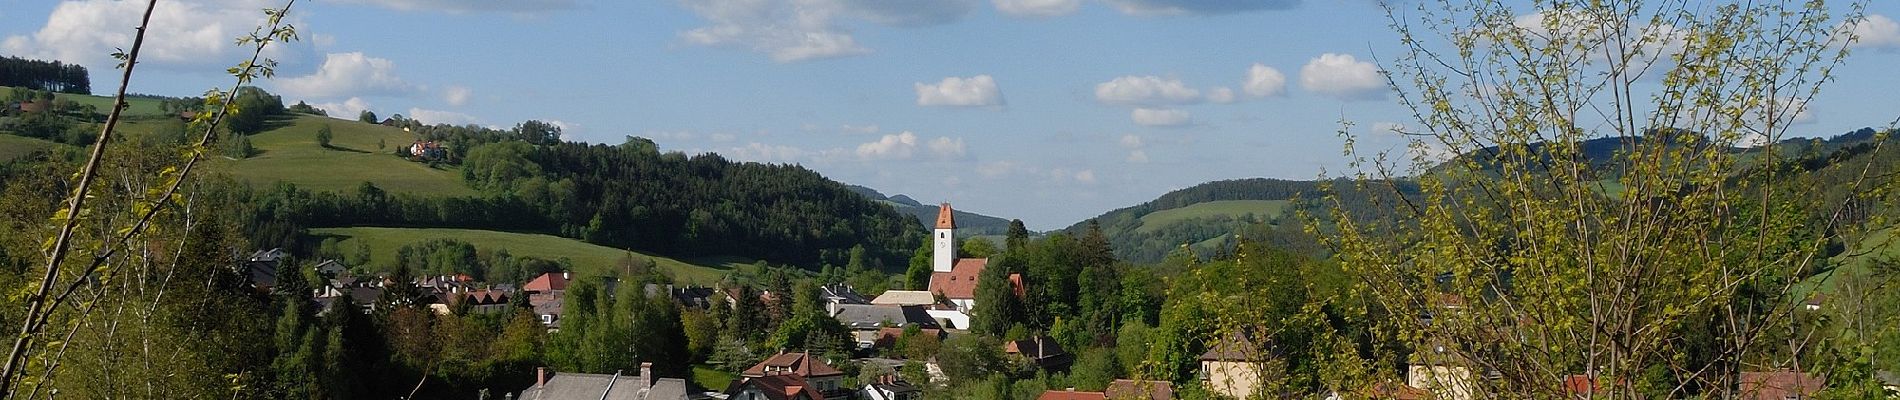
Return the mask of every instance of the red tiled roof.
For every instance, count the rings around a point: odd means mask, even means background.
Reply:
[[[1171,383],[1167,381],[1151,380],[1141,380],[1117,379],[1110,383],[1104,392],[1106,398],[1114,400],[1173,400],[1175,396]]]
[[[974,293],[979,277],[990,261],[985,258],[965,258],[956,260],[950,272],[937,272],[932,274],[929,285],[929,290],[934,293],[939,293],[950,299],[975,299]]]
[[[522,290],[528,292],[548,292],[556,290],[565,290],[569,282],[568,277],[566,273],[555,273],[551,272],[540,275],[523,285]]]
[[[748,377],[760,377],[787,374],[784,372],[768,370],[770,369],[788,370],[792,374],[804,377],[842,376],[843,372],[829,365],[822,360],[802,353],[782,353],[769,358],[745,370],[742,375]]]
[[[1372,385],[1360,391],[1359,396],[1368,399],[1413,400],[1422,400],[1435,399],[1435,395],[1428,391],[1401,383],[1388,381]]]
[[[951,207],[948,203],[942,203],[940,206],[938,215],[936,220],[935,229],[954,229],[955,225],[953,215],[953,211]]]
[[[1103,392],[1091,392],[1067,390],[1063,391],[1051,390],[1047,390],[1037,398],[1040,400],[1104,400],[1106,397]]]
[[[747,387],[757,388],[768,400],[823,400],[826,399],[817,389],[806,384],[806,378],[795,375],[775,375],[745,379],[741,381],[736,381],[725,391],[729,395],[737,395]],[[801,399],[800,394],[805,396]]]
[[[1769,372],[1741,372],[1740,399],[1769,399],[1776,400],[1792,398],[1806,398],[1810,397],[1825,387],[1825,378],[1819,377],[1806,373],[1800,373],[1785,370]]]

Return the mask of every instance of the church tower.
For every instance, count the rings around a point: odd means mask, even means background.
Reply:
[[[956,244],[954,232],[955,226],[953,219],[953,211],[949,203],[941,203],[934,231],[934,237],[933,272],[944,273],[952,272],[953,266],[956,260]]]

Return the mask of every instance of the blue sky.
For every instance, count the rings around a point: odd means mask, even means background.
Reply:
[[[381,115],[402,114],[428,122],[509,126],[526,119],[556,121],[572,140],[618,144],[626,134],[653,138],[666,150],[719,153],[733,159],[801,164],[841,181],[932,202],[949,201],[961,209],[1025,220],[1032,229],[1052,229],[1204,181],[1252,177],[1309,178],[1345,168],[1339,121],[1354,120],[1364,149],[1403,149],[1403,139],[1373,128],[1407,123],[1407,114],[1375,80],[1376,61],[1400,54],[1382,11],[1370,0],[302,0],[291,13],[304,39],[269,54],[282,63],[268,90],[348,116],[365,107]],[[132,91],[189,96],[229,82],[218,73],[241,56],[230,40],[259,23],[262,0],[161,1],[151,44]],[[94,87],[104,92],[116,78],[106,55],[127,45],[141,2],[0,0],[0,53],[80,63],[94,71]],[[1900,4],[1882,1],[1870,6],[1878,24],[1795,130],[1800,135],[1824,136],[1889,122],[1900,115],[1886,98],[1900,86],[1882,66],[1900,61],[1900,28],[1884,15],[1900,15]]]

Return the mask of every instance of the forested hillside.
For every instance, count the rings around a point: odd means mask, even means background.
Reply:
[[[1321,213],[1328,206],[1319,202],[1325,182],[1258,178],[1210,182],[1167,193],[1149,202],[1108,212],[1095,218],[1077,223],[1063,230],[1074,236],[1085,232],[1090,221],[1097,223],[1114,246],[1118,258],[1132,262],[1154,263],[1185,245],[1204,256],[1228,250],[1239,236],[1310,255],[1322,253],[1300,228],[1294,214],[1298,209]],[[1365,195],[1341,195],[1340,199],[1345,205],[1358,209],[1371,208]],[[1354,192],[1350,181],[1334,181],[1335,190]],[[1400,192],[1410,193],[1416,189],[1408,182],[1398,182]]]

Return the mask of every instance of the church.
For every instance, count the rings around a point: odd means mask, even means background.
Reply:
[[[933,270],[928,287],[929,291],[948,300],[958,314],[969,315],[976,306],[976,289],[979,277],[991,261],[986,258],[958,258],[954,216],[954,212],[949,203],[944,203],[940,206],[933,233]],[[1021,295],[1024,289],[1021,274],[1010,274],[1009,278],[1013,291]],[[957,324],[957,329],[968,329],[967,324]]]

